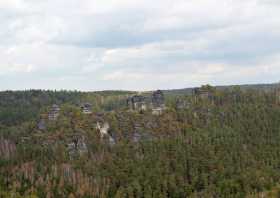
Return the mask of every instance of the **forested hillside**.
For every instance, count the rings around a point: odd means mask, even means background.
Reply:
[[[186,92],[164,91],[164,105],[154,108],[146,107],[140,97],[132,101],[132,109],[128,104],[128,99],[137,93],[120,91],[96,92],[41,91],[37,90],[10,92],[0,92],[0,197],[80,197],[84,198],[97,197],[136,198],[140,197],[151,198],[169,197],[176,198],[188,197],[195,198],[229,198],[280,197],[280,90],[276,87],[268,89],[256,89],[232,87],[222,89],[209,86],[205,86]],[[148,98],[155,95],[151,92],[141,93]],[[83,104],[88,104],[86,110]]]

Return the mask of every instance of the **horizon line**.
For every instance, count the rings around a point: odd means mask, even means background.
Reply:
[[[75,89],[47,89],[35,88],[19,89],[14,89],[0,90],[0,92],[15,92],[34,91],[41,91],[60,92],[64,91],[69,92],[81,92],[85,93],[92,92],[151,92],[157,90],[161,90],[165,91],[176,90],[188,89],[192,89],[203,86],[204,85],[209,85],[215,87],[219,87],[238,86],[243,86],[262,85],[275,85],[280,84],[280,82],[275,82],[273,83],[255,83],[237,84],[227,84],[217,85],[213,85],[209,83],[205,84],[201,84],[200,86],[184,87],[180,88],[175,88],[159,89],[161,88],[142,90],[131,90],[117,89],[113,89],[95,90],[85,90],[79,89],[81,90]]]

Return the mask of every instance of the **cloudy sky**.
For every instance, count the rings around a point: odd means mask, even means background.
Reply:
[[[0,90],[37,89],[64,89],[93,90],[114,89],[143,90],[191,87],[209,83],[215,85],[279,82],[280,75],[280,0],[274,0],[105,0],[0,0]]]

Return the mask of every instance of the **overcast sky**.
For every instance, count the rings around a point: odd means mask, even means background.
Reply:
[[[0,90],[15,89],[60,89],[97,90],[110,89],[144,90],[191,87],[209,83],[215,85],[279,82],[280,75],[280,0],[274,0],[105,0],[0,0]]]

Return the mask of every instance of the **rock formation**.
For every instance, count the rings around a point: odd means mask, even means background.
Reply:
[[[136,96],[133,96],[129,98],[128,97],[127,104],[129,108],[129,109],[134,110],[146,110],[147,108],[147,98],[143,96],[139,95],[134,95]]]
[[[74,158],[75,156],[79,156],[83,154],[88,152],[88,150],[87,145],[85,141],[85,137],[83,136],[76,135],[78,136],[73,136],[72,140],[71,142],[67,144],[67,149],[70,156],[70,158]]]
[[[158,115],[160,115],[165,109],[165,101],[163,92],[159,90],[153,92],[151,97],[147,97],[140,95],[135,95],[127,99],[127,105],[130,110],[137,111],[144,111],[148,109],[152,109],[153,114]]]
[[[152,93],[152,102],[153,108],[164,108],[165,106],[165,101],[163,92],[160,90],[158,90]]]
[[[163,92],[159,90],[158,90],[154,92],[153,91],[152,98],[152,114],[157,115],[161,115],[166,108],[165,105],[165,101]]]
[[[51,121],[53,121],[57,120],[58,116],[59,116],[60,108],[58,105],[54,104],[55,105],[52,105],[50,112],[49,110],[48,119]]]
[[[82,105],[81,108],[83,114],[92,114],[92,105],[90,103],[86,103]]]
[[[0,158],[6,159],[10,159],[16,152],[16,147],[15,143],[14,143],[11,141],[6,139],[0,138]]]
[[[108,123],[106,122],[102,124],[99,122],[97,122],[96,127],[96,128],[100,133],[101,139],[105,139],[108,138],[110,145],[111,145],[115,144],[115,140],[109,133],[109,131],[110,127]]]
[[[38,122],[37,126],[39,130],[46,130],[46,121],[43,119],[42,119]]]

